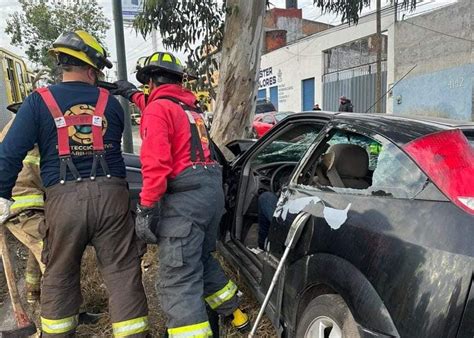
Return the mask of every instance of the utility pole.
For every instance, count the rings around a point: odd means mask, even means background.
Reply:
[[[121,0],[112,0],[113,8],[113,14],[115,30],[115,35],[117,56],[118,80],[127,80],[127,69],[125,48],[124,35],[124,29],[122,11],[122,5]],[[123,147],[123,151],[127,153],[133,153],[133,140],[131,126],[131,122],[129,106],[129,101],[120,96],[119,100],[125,113],[124,122]]]
[[[376,113],[382,113],[382,100],[379,99],[382,93],[382,44],[381,21],[381,0],[376,0],[376,40],[377,44],[376,46],[377,50],[376,63],[376,84],[375,101],[377,102],[376,107]]]

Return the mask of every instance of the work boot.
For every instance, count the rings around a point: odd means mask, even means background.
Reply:
[[[29,252],[27,263],[25,279],[26,281],[26,297],[28,303],[35,303],[40,300],[41,286],[40,281],[41,283],[41,271],[39,265],[31,251]]]
[[[250,321],[248,315],[243,312],[238,308],[233,312],[232,316],[232,320],[231,322],[232,326],[242,333],[249,331],[250,327]]]

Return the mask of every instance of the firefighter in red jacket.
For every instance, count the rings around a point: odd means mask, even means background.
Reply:
[[[249,326],[248,317],[238,307],[237,286],[226,277],[221,267],[211,254],[216,248],[217,228],[224,210],[224,201],[221,166],[213,160],[213,149],[202,116],[195,104],[197,99],[192,92],[182,86],[183,78],[189,78],[179,60],[172,53],[156,52],[143,61],[136,75],[138,81],[150,87],[148,99],[131,84],[125,81],[117,81],[118,88],[115,92],[134,102],[142,112],[140,131],[142,142],[140,157],[142,166],[143,185],[137,210],[136,231],[138,236],[149,243],[158,243],[160,267],[158,285],[161,297],[161,305],[168,317],[168,337],[211,337],[212,333],[207,314],[205,302],[221,315],[231,317],[233,326],[242,329]],[[159,218],[155,227],[152,223],[153,218]]]

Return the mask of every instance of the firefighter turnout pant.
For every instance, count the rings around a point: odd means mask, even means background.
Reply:
[[[219,263],[211,254],[216,248],[217,231],[224,208],[224,197],[222,185],[222,171],[218,165],[189,167],[176,178],[168,181],[168,191],[160,202],[161,216],[157,227],[159,254],[159,266],[157,287],[162,307],[168,318],[168,337],[213,337],[207,315],[205,302],[218,313],[225,316],[231,315],[238,308],[237,286],[226,277]]]
[[[68,182],[64,185],[58,184],[47,189],[45,211],[46,219],[44,232],[45,236],[42,259],[46,266],[43,282],[41,301],[41,323],[44,337],[52,336],[65,337],[73,335],[78,322],[79,308],[82,302],[80,283],[80,270],[83,253],[89,243],[95,248],[99,268],[109,294],[109,308],[114,336],[145,337],[148,332],[148,306],[142,283],[140,260],[144,247],[137,242],[134,230],[134,223],[130,212],[128,187],[125,180],[117,178],[106,179],[102,177],[92,181],[86,179],[81,182]]]
[[[38,267],[43,273],[45,268],[43,263],[41,263],[41,254],[43,247],[43,243],[42,236],[40,232],[40,228],[43,227],[44,219],[44,212],[41,210],[35,210],[24,210],[20,212],[15,216],[9,219],[5,224],[8,229],[21,243],[27,247],[34,256],[36,262],[29,258],[28,260],[26,278],[27,283],[38,284],[41,276],[38,270]]]

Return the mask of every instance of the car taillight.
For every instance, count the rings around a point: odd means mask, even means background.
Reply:
[[[404,149],[418,164],[428,176],[451,201],[464,210],[474,215],[474,149],[460,130],[448,130],[427,135],[413,141],[405,145]]]

